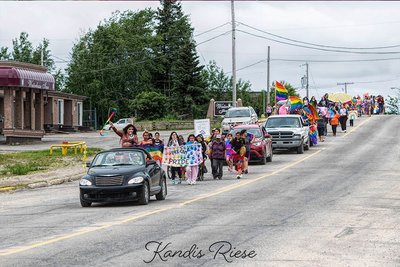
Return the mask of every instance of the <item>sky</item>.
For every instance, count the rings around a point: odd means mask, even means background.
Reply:
[[[397,94],[391,87],[400,87],[400,19],[398,15],[400,8],[400,2],[392,1],[328,1],[297,2],[283,1],[235,1],[236,35],[236,55],[237,77],[250,82],[254,91],[267,90],[267,47],[270,46],[270,81],[278,80],[288,82],[297,89],[301,96],[306,96],[306,91],[300,79],[306,75],[306,61],[309,68],[309,96],[321,97],[325,93],[341,92],[345,87],[337,83],[352,83],[347,86],[348,94],[361,95],[366,92],[375,95],[381,94],[385,96]],[[73,45],[83,33],[95,28],[115,11],[131,10],[136,11],[147,7],[155,9],[160,6],[158,1],[0,1],[0,46],[12,47],[12,39],[17,38],[22,31],[28,32],[30,41],[36,46],[43,38],[49,39],[51,52],[58,68],[66,68]],[[232,46],[231,1],[181,1],[183,10],[189,17],[193,27],[200,63],[206,65],[213,59],[227,74],[232,75]],[[340,51],[346,52],[321,51],[314,48]],[[300,47],[299,45],[313,48]]]

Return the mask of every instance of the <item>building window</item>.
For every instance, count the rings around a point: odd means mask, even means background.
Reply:
[[[58,124],[62,125],[63,123],[64,125],[64,101],[62,99],[58,99]]]
[[[82,102],[77,102],[77,108],[78,126],[82,126],[83,114],[83,107]]]

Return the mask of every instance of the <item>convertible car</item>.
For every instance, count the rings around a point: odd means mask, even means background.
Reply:
[[[100,152],[94,157],[93,161],[87,164],[88,170],[86,175],[81,179],[79,184],[80,192],[80,202],[82,207],[90,207],[93,202],[121,202],[138,200],[139,204],[146,205],[149,203],[150,196],[155,195],[157,200],[165,200],[167,193],[166,174],[159,165],[151,156],[147,151],[141,148],[118,148]]]

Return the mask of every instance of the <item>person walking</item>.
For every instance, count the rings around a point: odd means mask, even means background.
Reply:
[[[223,165],[225,161],[225,157],[226,149],[225,143],[222,139],[222,137],[220,134],[215,136],[215,140],[212,142],[211,147],[211,156],[213,160],[212,163],[212,174],[214,179],[222,179],[223,173]]]
[[[339,123],[339,118],[340,116],[336,110],[334,110],[335,113],[333,117],[331,118],[330,123],[332,128],[333,136],[336,136],[337,128],[337,127]]]
[[[235,138],[234,138],[231,143],[233,151],[234,149],[233,160],[234,164],[236,164],[237,178],[237,179],[241,179],[244,168],[243,164],[244,164],[245,157],[246,151],[245,142],[244,138],[241,137],[240,132],[236,132],[235,134]]]
[[[200,134],[196,136],[196,139],[199,144],[201,144],[203,161],[201,165],[199,166],[198,179],[196,180],[202,181],[204,178],[204,174],[208,171],[205,164],[207,157],[207,145],[205,141],[203,136]]]
[[[339,112],[340,118],[339,116],[339,121],[341,126],[342,132],[347,132],[346,127],[348,116],[348,112],[346,107],[342,104],[340,107]]]
[[[188,166],[187,165],[185,174],[186,172],[187,183],[188,185],[192,185],[196,184],[197,176],[198,178],[198,173],[199,165],[191,165],[193,166]],[[185,145],[186,146],[188,146],[198,144],[197,142],[194,134],[190,134]]]
[[[233,151],[231,143],[232,139],[232,135],[233,134],[229,133],[226,135],[225,142],[225,148],[226,146],[225,158],[228,166],[228,170],[229,172],[233,172],[233,155],[235,152]]]
[[[317,121],[317,128],[319,140],[320,142],[324,142],[325,140],[325,120],[324,115],[323,117],[321,113],[319,113],[319,119]]]
[[[183,145],[181,141],[179,140],[178,135],[174,130],[173,132],[171,132],[167,145],[169,147],[179,146]],[[171,166],[171,174],[172,184],[177,184],[178,182],[176,179],[177,174],[178,176],[178,180],[180,179],[181,175],[181,167]]]
[[[273,111],[273,109],[271,105],[269,103],[266,108],[266,113],[267,117],[271,116]]]

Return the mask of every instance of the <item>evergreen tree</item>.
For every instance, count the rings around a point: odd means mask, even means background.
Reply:
[[[156,28],[157,34],[162,41],[159,59],[162,66],[159,71],[155,76],[156,87],[168,97],[169,110],[176,114],[194,116],[196,117],[201,110],[206,113],[206,106],[201,107],[197,106],[205,103],[204,92],[204,83],[200,74],[202,68],[199,63],[194,41],[192,38],[193,30],[187,16],[183,14],[180,2],[173,0],[161,0],[161,6],[157,11],[157,16],[158,24]]]

